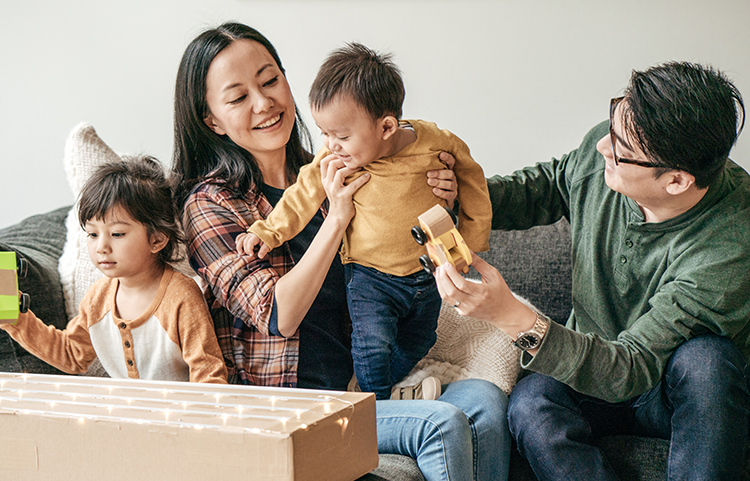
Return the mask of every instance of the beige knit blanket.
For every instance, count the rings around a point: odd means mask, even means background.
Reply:
[[[509,336],[499,329],[484,321],[461,315],[450,305],[443,302],[437,328],[437,341],[425,358],[420,361],[407,377],[396,385],[401,386],[414,385],[429,376],[437,377],[443,384],[463,379],[476,378],[486,380],[495,384],[508,395],[521,374],[520,359],[520,350],[514,346]],[[535,310],[526,300],[518,298]]]

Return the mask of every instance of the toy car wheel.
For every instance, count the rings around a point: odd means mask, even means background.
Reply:
[[[446,210],[450,217],[455,227],[456,224],[457,226],[458,220],[458,219],[455,213],[450,209],[446,207],[443,208]]]
[[[435,268],[434,264],[430,258],[426,255],[422,255],[419,259],[421,264],[423,268],[427,273],[432,274],[435,272]]]
[[[411,229],[411,233],[415,241],[420,245],[425,245],[428,239],[424,231],[419,226],[415,226]]]
[[[18,277],[20,278],[24,278],[27,276],[29,263],[26,259],[18,257],[17,264]]]
[[[20,313],[24,313],[28,311],[30,307],[30,298],[29,294],[25,293],[23,293],[20,298],[19,301],[19,311]]]

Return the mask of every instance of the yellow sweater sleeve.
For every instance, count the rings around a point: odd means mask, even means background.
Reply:
[[[322,184],[320,169],[321,160],[331,153],[326,148],[322,148],[317,154],[311,163],[301,168],[296,182],[286,189],[282,197],[266,219],[254,222],[247,231],[255,234],[270,248],[275,248],[299,234],[314,216],[326,198],[326,194]]]
[[[434,123],[416,120],[409,120],[423,141],[432,145],[434,149],[447,152],[453,155],[456,161],[453,168],[458,186],[458,195],[457,199],[459,204],[458,223],[458,230],[471,250],[477,252],[488,251],[492,217],[492,209],[486,179],[482,168],[472,157],[468,146],[459,137],[447,130],[438,128]]]
[[[474,161],[470,154],[468,146],[456,137],[455,147],[452,153],[456,161],[453,169],[455,173],[458,185],[458,194],[457,199],[459,204],[458,221],[458,230],[469,248],[476,252],[484,252],[489,250],[489,238],[491,229],[492,209],[486,180],[483,170],[479,164]]]

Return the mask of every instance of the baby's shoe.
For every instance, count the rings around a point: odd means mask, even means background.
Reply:
[[[359,385],[355,374],[353,374],[348,384],[347,389],[348,392],[361,392],[361,389]]]
[[[414,385],[399,387],[393,387],[390,400],[411,400],[415,399],[436,400],[441,396],[441,382],[435,377],[430,376],[426,378],[419,383]]]

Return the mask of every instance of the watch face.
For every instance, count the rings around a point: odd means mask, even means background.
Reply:
[[[519,348],[525,351],[537,348],[540,342],[539,336],[534,333],[525,333],[520,335],[517,339],[515,343]]]

